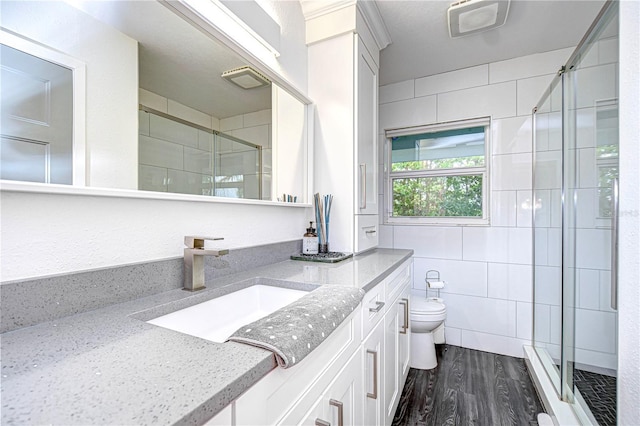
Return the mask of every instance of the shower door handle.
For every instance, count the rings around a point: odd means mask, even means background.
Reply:
[[[612,194],[611,217],[611,308],[616,311],[618,307],[618,228],[619,193],[618,179],[616,177],[612,182]]]

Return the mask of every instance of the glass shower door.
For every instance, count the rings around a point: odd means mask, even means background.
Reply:
[[[533,113],[534,133],[534,175],[533,190],[535,205],[533,221],[534,323],[533,346],[549,377],[559,398],[572,405],[574,412],[583,424],[616,425],[617,320],[615,282],[615,249],[616,197],[615,183],[618,177],[618,2],[608,2],[569,61],[552,83]]]
[[[565,260],[563,267],[563,363],[567,363],[562,394],[564,399],[590,408],[585,411],[588,417],[602,425],[616,424],[616,419],[617,319],[615,294],[612,290],[612,259],[613,249],[612,215],[615,210],[614,184],[618,177],[618,38],[617,3],[612,3],[569,63],[564,78],[565,118],[565,220],[564,235],[567,239],[564,244]]]

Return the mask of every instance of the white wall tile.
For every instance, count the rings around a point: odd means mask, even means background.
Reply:
[[[167,169],[153,166],[141,165],[139,167],[139,189],[143,190],[161,192],[167,192]]]
[[[168,113],[168,102],[167,98],[161,96],[141,88],[139,90],[139,103],[150,108],[164,113]]]
[[[453,259],[462,260],[462,229],[458,227],[439,227],[417,226],[396,226],[394,230],[394,248],[409,248],[414,250],[414,257],[424,257],[446,259]]]
[[[488,227],[481,227],[473,228],[469,227],[463,229],[463,260],[494,262],[506,262],[508,255],[508,228]]]
[[[521,265],[501,263],[488,263],[488,297],[500,299],[506,299],[515,301],[532,302],[532,267],[529,265]]]
[[[209,132],[206,132],[202,130],[198,130],[198,149],[211,152],[212,151],[213,143],[213,134]]]
[[[428,96],[413,99],[383,104],[379,106],[379,124],[380,132],[384,132],[385,129],[397,128],[430,124],[436,122],[436,96]]]
[[[411,99],[415,97],[414,88],[414,79],[404,81],[379,87],[379,103],[381,104],[403,100]]]
[[[616,63],[619,59],[619,41],[618,37],[613,37],[611,38],[599,40],[598,45],[598,63],[603,64]]]
[[[575,340],[577,348],[608,353],[615,353],[616,349],[616,338],[617,334],[616,325],[616,313],[580,309],[576,309],[575,315]]]
[[[492,136],[491,145],[493,154],[527,153],[532,151],[532,133],[531,116],[526,117],[513,117],[493,120],[491,124]]]
[[[585,309],[599,310],[600,302],[600,270],[584,269],[579,269],[576,278],[576,299],[578,302],[578,307]]]
[[[549,228],[547,236],[547,250],[548,256],[547,261],[547,265],[552,266],[561,266],[562,252],[562,234],[561,229],[557,228]]]
[[[184,170],[196,173],[209,175],[213,175],[213,166],[211,153],[207,151],[185,147],[184,150]]]
[[[534,325],[535,327],[534,334],[536,342],[551,342],[550,331],[550,306],[544,304],[536,303],[533,305],[534,317]]]
[[[178,144],[172,143],[164,140],[152,138],[141,135],[139,138],[139,163],[141,164],[167,168],[182,169],[183,165],[183,146]]]
[[[610,269],[611,243],[611,232],[607,229],[578,229],[576,232],[576,267],[581,268]]]
[[[596,129],[595,114],[595,106],[588,108],[582,108],[576,111],[576,124],[577,128],[576,141],[576,146],[579,148],[596,148],[596,140],[595,133]]]
[[[535,186],[537,189],[557,189],[561,187],[562,155],[561,151],[536,152]]]
[[[168,192],[201,195],[206,194],[207,190],[210,194],[211,188],[211,183],[204,182],[201,174],[186,172],[185,171],[169,169],[168,172]]]
[[[517,227],[532,227],[532,210],[536,204],[536,200],[533,200],[533,193],[529,190],[523,191],[517,191]],[[539,215],[540,219],[543,218]]]
[[[578,108],[590,107],[594,106],[597,101],[612,99],[616,97],[617,77],[616,66],[613,64],[608,64],[595,67],[583,68],[576,71],[575,76],[577,83],[576,94],[577,92],[577,104]]]
[[[160,139],[196,148],[198,147],[198,129],[174,121],[169,119],[157,116],[152,114],[150,117],[150,136],[154,138]]]
[[[539,266],[535,266],[535,297],[536,303],[551,305],[560,306],[561,302],[561,294],[562,290],[561,283],[561,267]]]
[[[492,191],[490,201],[491,205],[490,216],[491,226],[512,227],[517,225],[516,219],[517,209],[516,191]]]
[[[463,230],[463,260],[494,262],[499,263],[506,263],[531,264],[531,231],[525,228],[520,229],[516,228],[503,228],[495,227],[487,228],[483,227],[474,228],[468,227]]]
[[[466,68],[421,78],[415,80],[415,97],[432,95],[447,92],[471,88],[481,86],[488,85],[488,64]]]
[[[139,134],[149,136],[149,118],[150,114],[142,111],[138,111],[139,125]]]
[[[202,112],[169,99],[168,102],[168,114],[181,119],[194,123],[207,128],[211,128],[212,120],[211,116]]]
[[[541,99],[545,89],[547,89],[554,78],[555,74],[548,74],[546,75],[518,80],[517,83],[517,112],[518,116],[531,116],[533,107],[535,107]]]
[[[576,199],[576,226],[579,228],[596,228],[599,207],[597,198],[598,192],[597,188],[589,188],[587,189],[579,189],[575,191]]]
[[[532,304],[524,302],[517,302],[517,313],[516,322],[517,328],[516,337],[523,339],[532,339],[532,318],[533,320]]]
[[[577,363],[582,364],[589,366],[596,366],[612,370],[618,370],[618,362],[616,354],[609,353],[605,353],[577,348],[575,352],[575,358]]]
[[[243,127],[243,116],[241,115],[225,118],[219,120],[220,131],[225,132],[236,129],[239,129]]]
[[[445,326],[445,340],[447,344],[457,346],[462,346],[462,337],[461,339],[462,331],[459,329]]]
[[[258,181],[258,176],[253,174],[249,175],[245,174],[243,179],[244,187],[243,197],[249,199],[260,199],[260,194],[258,190],[259,186],[258,185],[259,179]]]
[[[543,53],[525,56],[489,64],[490,80],[490,84],[507,81],[514,80],[555,73],[564,65],[575,48],[566,48]]]
[[[380,225],[379,228],[378,246],[382,248],[393,248],[393,242],[394,226],[384,225]]]
[[[255,144],[260,146],[269,147],[269,125],[259,125],[261,126],[249,127],[243,128],[230,131],[228,133],[236,137],[241,139]],[[246,149],[239,144],[235,144],[242,149]]]
[[[447,294],[451,293],[483,297],[487,297],[487,264],[483,262],[468,262],[453,260],[435,259],[414,257],[414,283],[413,288],[424,290],[426,289],[425,279],[427,270],[434,270],[439,271],[441,280],[446,282],[445,288],[441,290],[441,294]]]
[[[273,110],[269,109],[259,111],[250,113],[248,113],[243,115],[243,127],[250,127],[268,124],[271,124],[272,120],[272,111]]]
[[[468,348],[522,358],[524,357],[523,346],[532,344],[530,341],[516,338],[496,335],[466,330],[462,330],[462,346]]]
[[[600,270],[600,297],[599,310],[604,311],[610,312],[614,312],[611,307],[611,271],[607,270]]]
[[[537,190],[535,194],[535,199],[533,202],[533,206],[535,209],[535,219],[534,219],[536,227],[551,227],[551,215],[553,210],[551,200],[551,190]],[[522,205],[518,207],[523,209],[523,215],[525,210]]]
[[[446,325],[456,328],[506,336],[510,336],[511,324],[515,323],[516,318],[511,316],[509,306],[512,302],[502,300],[451,294],[447,294],[445,301],[447,308],[447,312]]]
[[[550,342],[553,344],[560,345],[562,337],[562,310],[560,306],[550,306]]]
[[[598,186],[598,180],[596,162],[596,154],[594,148],[577,149],[578,159],[578,188],[594,188]]]
[[[531,189],[532,185],[532,157],[530,153],[517,154],[495,155],[492,159],[491,176],[491,185],[493,190],[516,190]]]
[[[534,241],[535,247],[534,256],[535,258],[534,263],[537,265],[548,265],[548,228],[534,228]]]
[[[438,121],[449,121],[488,116],[495,118],[502,118],[516,116],[516,86],[515,82],[507,82],[488,86],[484,86],[439,94],[437,96],[437,117]]]

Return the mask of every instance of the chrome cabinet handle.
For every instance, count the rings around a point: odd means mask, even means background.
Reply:
[[[331,426],[331,424],[330,423],[319,418],[316,418],[315,422],[315,426]]]
[[[360,163],[360,185],[361,189],[360,198],[360,209],[365,209],[366,207],[366,163],[362,163],[361,165]]]
[[[330,399],[329,404],[338,408],[338,426],[343,426],[344,422],[344,416],[343,403],[339,401],[332,399]]]
[[[378,389],[378,376],[377,372],[378,366],[378,352],[373,350],[367,349],[367,354],[372,354],[373,356],[373,362],[374,366],[373,371],[373,393],[371,393],[367,392],[367,397],[373,399],[377,399]]]
[[[618,307],[618,293],[617,289],[618,285],[618,223],[619,197],[619,193],[618,178],[612,180],[612,194],[611,217],[611,308],[616,311]]]
[[[377,232],[374,228],[374,230],[369,230],[365,231],[365,234],[375,234]]]
[[[400,331],[400,334],[407,334],[407,331],[409,327],[409,300],[406,298],[402,298],[400,302],[399,303],[403,305],[404,309],[404,323],[402,327],[404,329]]]
[[[374,308],[369,307],[369,312],[376,313],[378,313],[385,305],[385,303],[384,302],[376,301],[376,307]]]

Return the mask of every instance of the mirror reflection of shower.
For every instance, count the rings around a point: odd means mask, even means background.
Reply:
[[[229,130],[220,132],[141,106],[139,113],[139,190],[248,199],[271,199],[271,164],[270,131],[271,110],[267,110],[254,113],[251,125],[243,128],[242,124],[251,120],[233,119],[228,120],[226,125]]]

